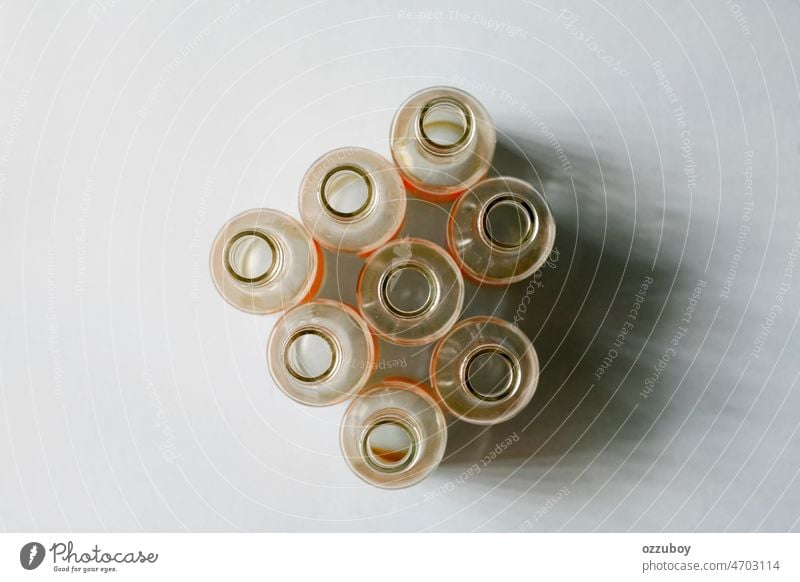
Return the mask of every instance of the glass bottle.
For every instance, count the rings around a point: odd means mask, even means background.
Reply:
[[[322,253],[306,229],[298,222],[284,213],[269,209],[253,209],[237,215],[223,226],[213,242],[210,257],[210,269],[214,283],[220,294],[233,306],[248,313],[266,314],[286,309],[314,296],[320,285],[324,270]]]
[[[462,276],[455,262],[443,249],[425,240],[412,238],[406,238],[393,241],[377,250],[368,258],[359,275],[357,292],[359,310],[373,331],[390,342],[402,345],[421,345],[434,341],[446,333],[460,315],[464,298],[464,284]]]
[[[409,190],[426,199],[437,201],[452,200],[485,176],[491,164],[496,144],[496,132],[492,121],[484,107],[468,93],[452,87],[432,87],[414,94],[402,104],[395,115],[391,128],[390,143],[393,158],[400,171]]]
[[[538,384],[539,367],[537,355],[533,346],[525,334],[510,323],[493,317],[479,316],[461,321],[435,346],[430,365],[430,374],[434,391],[444,407],[457,417],[467,422],[485,425],[502,422],[516,416],[530,401]]]
[[[555,239],[556,227],[550,208],[542,195],[527,182],[512,177],[498,177],[482,181],[466,192],[451,208],[447,236],[449,249],[465,276],[479,284],[494,285],[506,285],[520,281],[532,275],[545,262],[552,251]]]
[[[437,467],[444,455],[447,437],[447,427],[444,414],[435,401],[422,387],[404,379],[390,379],[377,384],[359,395],[352,401],[343,417],[340,434],[341,449],[346,462],[355,474],[369,484],[388,489],[395,489],[410,486],[423,479]]]
[[[367,149],[350,147],[337,149],[327,153],[313,163],[303,178],[300,191],[300,215],[305,225],[322,246],[334,251],[366,255],[396,236],[404,222],[406,211],[406,195],[402,180],[394,165],[378,154]]]
[[[277,322],[269,339],[267,353],[270,372],[278,387],[291,398],[301,403],[314,406],[323,406],[338,403],[350,397],[364,387],[376,365],[377,355],[377,345],[366,324],[353,308],[339,302],[328,300],[315,300],[297,306],[286,312]]]

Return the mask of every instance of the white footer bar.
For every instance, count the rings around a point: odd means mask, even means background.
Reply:
[[[617,582],[628,580],[800,580],[798,564],[800,534],[345,534],[0,534],[0,580],[185,580],[194,578],[231,580],[278,580],[313,579],[381,582],[447,579],[456,581],[523,579],[613,579]]]

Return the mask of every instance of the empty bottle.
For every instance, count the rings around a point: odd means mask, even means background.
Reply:
[[[406,210],[406,193],[400,176],[393,164],[375,152],[361,148],[341,148],[329,152],[314,162],[304,176],[300,191],[300,212],[303,222],[322,246],[333,251],[366,255],[396,236],[404,222]]]
[[[420,345],[431,342],[442,336],[455,322],[461,313],[464,297],[464,284],[462,276],[456,264],[446,251],[434,244],[422,239],[407,238],[393,241],[374,252],[367,260],[360,273],[357,287],[359,311],[373,330],[389,342],[404,345]]]
[[[447,201],[453,199],[483,178],[490,168],[496,145],[496,131],[487,111],[475,98],[463,91],[450,87],[432,87],[414,94],[401,105],[394,117],[390,134],[392,155],[410,191],[422,197],[436,201]]]
[[[407,487],[421,481],[438,466],[444,455],[447,437],[447,427],[444,414],[435,401],[422,387],[404,379],[385,380],[360,394],[350,403],[342,421],[340,435],[341,448],[347,464],[355,474],[369,484],[388,489]]]
[[[519,413],[530,401],[536,389],[539,372],[538,358],[533,346],[527,336],[515,326],[507,322],[493,317],[479,316],[461,321],[435,346],[430,365],[430,375],[434,391],[442,405],[455,416],[467,422],[486,425],[505,421]]]
[[[363,388],[376,366],[377,348],[375,340],[364,321],[353,308],[339,302],[328,300],[314,300],[295,307],[288,311],[278,320],[270,336],[267,353],[270,372],[278,387],[291,398],[304,404],[315,406],[331,405],[345,400]]]
[[[552,213],[543,196],[532,186],[523,180],[507,177],[498,177],[482,181],[466,192],[451,208],[447,236],[449,250],[466,277],[479,284],[494,285],[506,285],[526,279],[542,266],[552,251],[555,239],[556,228]]]
[[[210,258],[210,266],[213,282],[220,293],[232,306],[249,313],[265,314],[287,309],[313,297],[320,285],[324,269],[321,251],[309,233],[299,222],[279,211],[267,209],[254,209],[237,215],[224,225],[213,242]]]

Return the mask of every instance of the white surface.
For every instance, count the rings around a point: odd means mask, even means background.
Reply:
[[[800,231],[798,30],[800,10],[795,2],[689,2],[455,3],[388,2],[145,3],[101,0],[66,3],[5,2],[0,8],[0,229],[3,269],[0,363],[0,527],[9,530],[693,530],[797,530],[800,501],[798,425],[800,418],[798,307],[800,268],[789,256]],[[499,168],[543,186],[558,222],[558,259],[530,284],[479,296],[466,311],[511,317],[524,304],[522,327],[534,338],[544,369],[538,393],[522,417],[488,430],[453,424],[448,462],[423,484],[397,493],[371,489],[350,474],[339,454],[337,436],[342,407],[310,410],[288,400],[271,384],[263,352],[274,318],[248,316],[229,308],[213,289],[207,269],[208,248],[220,224],[241,210],[265,205],[296,214],[296,192],[307,165],[330,148],[356,144],[388,154],[387,132],[395,107],[414,91],[432,84],[453,84],[470,91],[487,106],[507,144],[496,160]],[[698,280],[707,281],[687,328],[648,399],[640,395],[678,329]],[[443,212],[417,202],[410,232],[441,231]],[[403,374],[423,371],[426,353],[386,352]],[[594,377],[627,319],[634,324],[604,376]],[[627,317],[642,282],[653,279],[635,322]],[[747,164],[752,166],[752,197],[745,192]],[[508,438],[512,441],[493,460],[491,451]],[[739,225],[750,227],[737,251]]]

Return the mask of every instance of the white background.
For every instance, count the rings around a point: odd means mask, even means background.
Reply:
[[[799,265],[792,262],[800,231],[800,93],[795,62],[800,54],[800,6],[795,2],[466,2],[145,2],[79,0],[61,3],[10,1],[0,4],[0,237],[2,264],[0,344],[0,528],[8,530],[152,531],[685,530],[787,531],[800,529],[800,410]],[[512,317],[525,305],[521,326],[534,340],[544,369],[531,407],[511,422],[487,429],[452,423],[447,461],[428,480],[405,491],[371,489],[351,474],[338,453],[338,425],[344,406],[313,410],[290,401],[275,388],[267,372],[263,348],[275,318],[245,315],[225,305],[210,283],[206,259],[214,234],[229,217],[244,209],[266,205],[295,215],[299,179],[314,159],[334,146],[361,145],[388,155],[388,128],[396,107],[415,90],[434,84],[453,84],[474,93],[491,112],[501,137],[496,170],[529,179],[544,191],[556,215],[558,260],[535,280],[503,291],[471,293],[467,313]],[[407,231],[441,241],[446,208],[414,202]],[[387,350],[383,354],[403,375],[424,376],[428,352]],[[344,259],[339,289],[329,281],[326,294],[352,300],[357,261]],[[623,346],[613,345],[644,280],[654,279]],[[489,463],[480,461],[511,434],[519,440]],[[688,326],[683,321],[698,280],[705,283]],[[667,364],[659,364],[679,326],[687,328]],[[611,349],[615,357],[602,376],[595,376]],[[658,379],[647,398],[641,392],[654,376]]]

